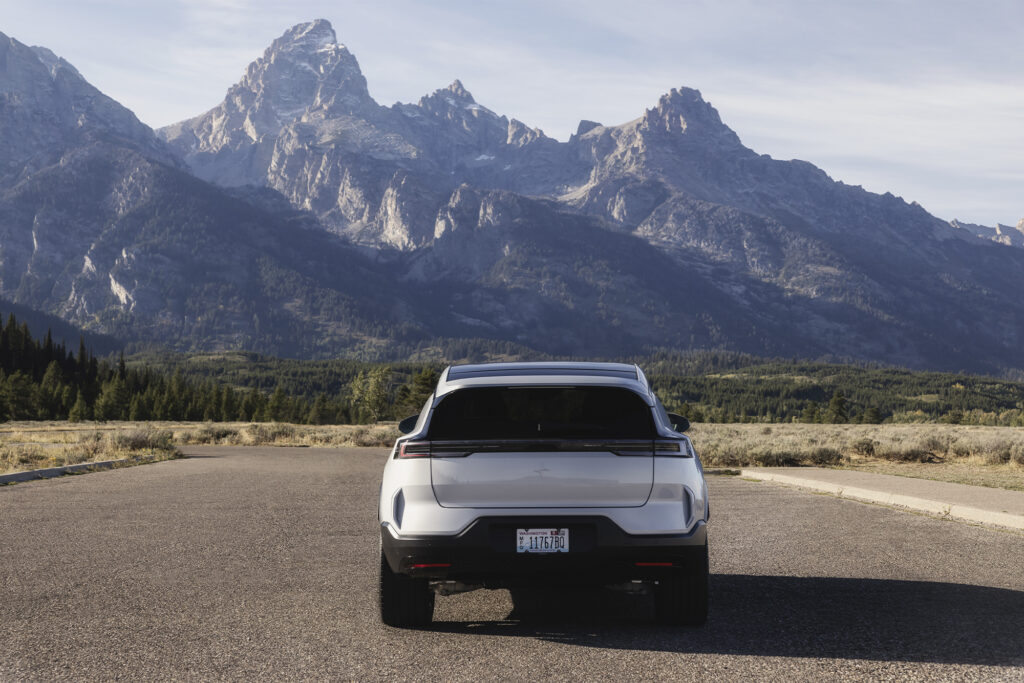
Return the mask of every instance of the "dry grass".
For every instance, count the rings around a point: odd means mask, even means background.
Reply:
[[[169,431],[156,429],[146,426],[132,425],[126,429],[97,429],[51,430],[52,438],[48,438],[46,429],[33,429],[26,431],[8,428],[0,431],[0,474],[86,463],[131,458],[138,462],[150,462],[178,457],[179,453],[172,440],[172,435]]]
[[[298,425],[279,423],[214,423],[176,427],[173,431],[175,442],[184,445],[195,445],[204,444],[253,446],[257,445],[327,447],[390,447],[399,435],[396,423],[387,422],[374,425]]]
[[[178,456],[177,446],[202,444],[251,446],[372,447],[390,446],[399,435],[396,424],[311,426],[274,423],[187,423],[176,422],[126,423],[19,422],[0,425],[0,474],[37,469],[147,455],[147,461]]]
[[[775,466],[800,465],[854,468],[862,470],[1019,490],[1024,490],[1024,428],[920,424],[868,425],[763,424],[694,424],[689,434],[707,467]],[[23,422],[0,425],[0,473],[104,460],[151,453],[161,457],[174,457],[176,446],[204,444],[250,446],[389,447],[399,435],[396,424],[315,426],[272,423],[111,423]]]
[[[694,424],[690,433],[695,446],[708,467],[771,466],[831,466],[1019,490],[1024,490],[1024,428],[921,424],[873,425],[763,424]]]

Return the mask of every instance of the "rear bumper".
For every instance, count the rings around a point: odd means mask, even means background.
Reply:
[[[606,584],[632,580],[653,580],[670,572],[688,568],[699,558],[707,539],[706,524],[700,520],[689,533],[676,535],[633,535],[625,532],[607,517],[595,516],[552,517],[481,517],[461,533],[454,536],[395,537],[384,525],[381,529],[382,547],[389,565],[394,572],[428,579],[478,583],[498,587],[539,581]],[[546,554],[516,553],[515,539],[516,528],[556,528],[569,528],[569,552]]]

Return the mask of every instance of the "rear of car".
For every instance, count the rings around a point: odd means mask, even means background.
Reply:
[[[435,596],[479,588],[527,589],[538,586],[642,583],[654,589],[659,619],[669,623],[704,623],[707,610],[707,491],[699,461],[688,438],[674,426],[637,366],[606,363],[499,363],[450,367],[419,415],[403,423],[409,433],[398,439],[385,467],[380,499],[381,547],[380,603],[383,622],[398,626],[418,626],[431,621]]]

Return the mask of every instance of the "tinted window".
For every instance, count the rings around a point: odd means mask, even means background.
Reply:
[[[503,388],[489,387],[462,389],[446,396],[435,410],[429,430],[429,438],[441,440],[454,439],[521,439],[544,438],[653,438],[654,432],[651,410],[638,395],[628,390],[609,387],[559,387]]]

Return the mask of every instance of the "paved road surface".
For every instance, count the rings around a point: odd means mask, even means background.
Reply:
[[[0,488],[0,679],[247,679],[253,677],[335,679],[808,679],[900,677],[969,680],[1024,680],[1024,536],[733,478],[712,478],[711,622],[703,629],[665,629],[652,624],[650,599],[603,592],[569,596],[567,610],[546,609],[516,619],[506,591],[481,591],[440,599],[433,630],[414,632],[387,629],[377,621],[374,590],[377,541],[374,510],[383,449],[247,449],[209,448],[190,459]]]

